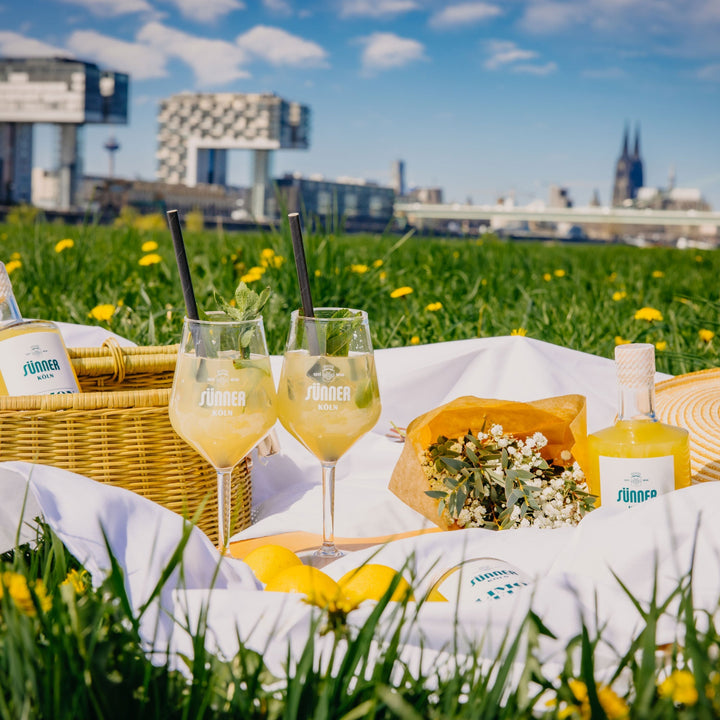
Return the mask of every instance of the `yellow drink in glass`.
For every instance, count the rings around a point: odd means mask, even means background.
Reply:
[[[363,435],[375,425],[381,410],[374,360],[372,354],[361,354],[344,357],[317,357],[303,351],[289,351],[285,356],[278,391],[278,414],[287,430],[322,462],[335,462]]]
[[[270,429],[276,421],[274,402],[275,390],[268,358],[246,361],[228,356],[216,358],[198,358],[193,354],[181,353],[178,358],[176,385],[169,408],[171,422],[177,433],[216,468],[233,468]],[[237,361],[241,367],[234,366]]]

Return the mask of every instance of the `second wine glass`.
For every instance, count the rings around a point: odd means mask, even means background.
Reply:
[[[372,428],[379,418],[381,407],[368,319],[364,311],[340,308],[315,308],[315,317],[305,317],[298,310],[292,313],[278,390],[278,417],[286,429],[320,460],[322,467],[323,521],[323,541],[315,555],[322,559],[332,559],[344,554],[336,548],[334,540],[334,510],[335,470],[337,461],[358,439]]]

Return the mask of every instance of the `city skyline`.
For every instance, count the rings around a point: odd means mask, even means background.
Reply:
[[[390,185],[393,161],[404,159],[408,186],[441,186],[446,201],[485,204],[512,192],[519,204],[548,199],[550,185],[567,187],[576,206],[587,204],[596,190],[603,205],[610,202],[614,172],[626,125],[640,128],[646,187],[665,187],[673,170],[679,187],[697,187],[713,208],[720,209],[720,139],[714,122],[720,108],[720,5],[713,0],[694,0],[668,5],[641,0],[601,1],[516,0],[448,3],[431,0],[262,0],[35,0],[31,7],[0,1],[0,56],[69,55],[130,75],[130,117],[128,126],[86,127],[84,147],[85,172],[107,174],[109,160],[104,144],[112,134],[121,144],[113,159],[117,176],[154,179],[158,104],[177,92],[273,92],[311,108],[310,150],[277,151],[272,174],[296,171],[333,178],[352,176]],[[228,158],[229,182],[249,185],[251,158],[248,152],[233,151]],[[50,130],[44,126],[36,135],[36,165],[52,166]]]

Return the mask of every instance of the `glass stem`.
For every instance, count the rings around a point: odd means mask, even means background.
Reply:
[[[217,474],[218,490],[217,494],[218,500],[218,542],[221,553],[225,552],[230,537],[231,511],[231,480],[232,468],[228,469],[218,469]]]
[[[322,544],[317,553],[321,555],[336,556],[340,554],[335,546],[334,531],[334,505],[335,483],[335,474],[336,462],[322,462],[322,469],[323,518],[323,537]]]

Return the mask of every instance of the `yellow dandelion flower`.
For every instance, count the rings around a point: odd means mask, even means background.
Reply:
[[[704,259],[701,255],[696,255],[694,259],[696,262],[701,263],[705,260]]]
[[[700,329],[698,332],[699,337],[703,342],[707,343],[711,342],[715,335],[714,331],[707,329]]]
[[[362,274],[366,273],[369,269],[367,265],[363,264],[351,264],[350,268],[351,272],[358,274]]]
[[[82,594],[89,588],[91,583],[89,574],[83,569],[79,571],[75,569],[72,569],[61,584],[63,586],[71,586],[76,594]]]
[[[440,303],[439,301],[428,304],[425,309],[429,312],[436,312],[440,310],[443,306],[441,302]]]
[[[654,270],[651,274],[653,278],[661,278],[665,276],[665,272],[658,270]]]
[[[627,297],[627,293],[624,291],[615,291],[612,296],[613,301],[619,301]]]
[[[264,269],[268,267],[277,269],[281,267],[285,261],[285,257],[281,255],[274,254],[271,256],[261,258],[261,265]]]
[[[320,277],[322,276],[322,272],[320,269],[316,269],[314,272],[315,277]]]
[[[266,272],[266,268],[262,266],[252,266],[248,271],[249,273],[253,273],[261,276],[262,275]]]
[[[394,299],[403,297],[412,293],[413,293],[413,289],[408,286],[404,286],[395,289],[390,293],[390,297]]]
[[[249,272],[241,276],[240,280],[245,283],[250,283],[258,281],[262,278],[262,274],[251,272]]]
[[[611,687],[603,685],[596,685],[597,696],[601,706],[609,720],[620,720],[629,716],[629,708],[627,704]],[[563,717],[575,717],[577,709],[581,718],[589,718],[591,714],[587,687],[584,682],[577,680],[570,680],[568,684],[578,704],[575,708],[567,708],[568,712],[563,713]]]
[[[150,253],[158,249],[158,242],[150,240],[143,243],[141,247],[142,252],[146,253]]]
[[[659,341],[655,343],[655,348],[659,351],[665,351],[667,348],[667,342],[665,341]]]
[[[264,248],[261,252],[261,258],[267,260],[268,260],[276,255],[275,251],[271,248]]]
[[[567,272],[563,269],[555,269],[553,273],[556,277],[561,278],[565,276]]]
[[[387,279],[387,272],[383,271],[381,271],[378,276],[380,280],[384,280],[383,281]]]
[[[656,321],[662,321],[663,319],[661,312],[654,308],[650,307],[644,307],[635,312],[634,319],[639,320],[644,320],[649,322]]]
[[[377,260],[373,261],[372,265],[374,268],[378,268],[382,266],[384,263],[385,262],[381,259],[375,259]]]
[[[630,340],[624,339],[622,336],[618,335],[614,338],[615,345],[619,345],[628,344],[630,343]]]
[[[625,700],[617,695],[613,689],[607,686],[600,686],[597,690],[599,702],[609,720],[618,720],[625,718],[629,715],[629,708]]]
[[[10,571],[5,571],[0,576],[0,598],[6,592],[13,601],[20,611],[29,616],[36,616],[36,611],[31,592],[31,586],[34,592],[41,609],[45,612],[51,607],[52,601],[47,594],[44,584],[42,580],[36,580],[32,585],[28,585],[27,580],[24,575]]]
[[[19,260],[21,259],[21,255],[18,251],[14,252],[10,255],[10,260]],[[7,237],[6,234],[2,234],[5,236],[4,240]]]
[[[661,682],[658,687],[658,691],[661,697],[669,698],[675,703],[691,706],[697,703],[698,697],[698,692],[696,687],[694,675],[689,670],[674,670],[671,675]]]
[[[511,330],[511,336],[526,336],[527,334],[527,330],[523,328],[516,328]]]
[[[161,256],[155,253],[152,253],[142,256],[139,261],[139,265],[144,266],[148,266],[160,263],[162,260]]]
[[[74,242],[71,238],[67,238],[61,240],[56,243],[54,248],[56,253],[60,253],[66,249],[74,247]]]
[[[459,251],[454,251],[452,254],[452,255],[454,259],[458,259],[460,256],[460,255]]]
[[[543,279],[547,282],[551,281],[552,279],[552,274],[548,272],[547,272],[543,274]]]
[[[582,702],[587,701],[588,695],[587,687],[585,683],[579,680],[571,679],[568,683],[568,685],[575,698],[578,702]]]
[[[22,266],[22,262],[19,260],[12,260],[6,264],[5,267],[8,274],[9,275],[14,271]]]
[[[611,282],[613,282],[616,280],[617,276],[617,272],[613,272],[608,276],[608,280]]]
[[[99,321],[109,321],[115,312],[116,306],[112,304],[101,304],[96,306],[88,313],[88,317],[92,318]]]
[[[410,338],[410,344],[412,345],[416,345],[420,343],[420,339],[419,337],[415,335]]]

